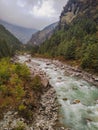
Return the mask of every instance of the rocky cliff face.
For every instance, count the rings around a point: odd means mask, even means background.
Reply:
[[[77,19],[84,18],[82,17],[87,17],[93,19],[98,23],[98,1],[96,0],[69,0],[66,6],[64,7],[60,17],[59,28],[65,28],[63,27],[71,23]]]
[[[37,32],[38,33],[33,34],[29,42],[27,43],[30,45],[38,45],[42,44],[45,40],[50,38],[52,35],[56,26],[58,25],[57,21],[56,23],[54,23],[48,26],[42,30]]]

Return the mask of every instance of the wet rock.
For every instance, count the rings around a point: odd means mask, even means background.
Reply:
[[[79,104],[80,102],[81,101],[77,99],[73,101],[73,104]]]
[[[57,78],[61,80],[62,78],[63,77],[59,77]]]
[[[75,86],[73,86],[72,88],[73,90],[77,90],[79,89]]]
[[[62,66],[61,69],[65,69],[65,66]]]
[[[98,78],[93,78],[95,79],[93,80],[98,82]]]
[[[78,77],[82,75],[80,73],[76,73],[76,74],[74,75]]]
[[[48,69],[48,67],[45,67],[45,69]]]
[[[88,122],[89,122],[93,121],[89,118],[86,118],[87,123]]]
[[[51,65],[51,63],[49,62],[47,63],[45,64],[47,65]]]
[[[63,98],[64,102],[65,101],[69,100],[67,98]]]
[[[31,59],[29,59],[24,62],[28,62],[27,63],[31,62]]]
[[[57,71],[57,69],[54,70]]]

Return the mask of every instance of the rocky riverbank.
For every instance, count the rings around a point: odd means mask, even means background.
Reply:
[[[58,60],[44,59],[40,59],[42,58],[38,59],[46,62],[47,62],[47,65],[54,64],[56,69],[57,67],[60,68],[60,69],[65,71],[65,75],[67,75],[73,77],[81,78],[87,81],[88,82],[89,82],[97,86],[98,86],[98,76],[97,76],[93,74],[87,73],[89,72],[84,71],[81,69],[77,67],[74,67],[70,65],[66,65],[68,64],[62,62]]]
[[[69,76],[81,78],[97,86],[98,86],[98,76],[96,76],[87,72],[82,70],[77,67],[73,67],[64,63],[61,62],[57,60],[52,60],[54,61],[50,61],[58,67],[62,69],[64,69],[66,75],[67,73]]]
[[[41,79],[41,81],[44,87],[40,100],[39,99],[40,104],[39,108],[35,111],[33,123],[33,129],[36,130],[62,130],[66,129],[60,124],[58,117],[59,118],[58,116],[59,106],[57,99],[55,90],[50,84],[47,76],[45,72],[42,71],[40,67],[37,67],[41,65],[40,64],[33,62],[31,62],[31,57],[29,57],[29,59],[25,61],[25,62],[30,69],[32,76],[34,76],[39,75]]]
[[[57,67],[61,69],[62,70],[64,70],[66,75],[68,74],[69,76],[82,78],[83,79],[97,86],[98,86],[98,76],[95,75],[82,70],[83,69],[77,68],[79,67],[74,67],[65,63],[62,62],[58,60],[45,59],[41,58],[36,58],[39,59],[41,62],[41,60],[46,62],[48,64],[46,65],[54,64],[56,69]],[[31,58],[30,55],[26,56],[30,59]],[[40,69],[38,72],[39,74]]]
[[[19,128],[24,128],[21,130],[55,130],[57,129],[54,129],[58,127],[56,126],[58,122],[58,106],[55,90],[48,84],[43,90],[42,94],[39,100],[39,107],[34,110],[33,113],[34,113],[33,116],[33,121],[29,122],[23,118],[19,117],[18,112],[16,111],[9,111],[6,113],[4,113],[4,117],[3,120],[0,121],[0,130],[17,130]],[[60,128],[60,125],[58,129],[63,130],[63,127],[61,127],[61,129]]]
[[[83,79],[94,84],[94,85],[98,85],[98,81],[96,76],[93,75],[83,71],[76,67],[71,67],[73,66],[68,65],[57,60],[43,59],[39,58],[35,59],[33,57],[33,59],[28,55],[24,56],[19,56],[17,60],[17,62],[25,63],[30,68],[31,74],[32,77],[38,75],[40,76],[41,80],[42,83],[44,87],[43,87],[41,95],[39,99],[39,107],[34,111],[32,124],[26,124],[28,128],[27,129],[27,130],[31,129],[29,130],[66,130],[70,128],[65,128],[60,125],[58,119],[59,119],[58,114],[59,104],[58,106],[57,100],[56,93],[53,87],[50,85],[49,80],[51,80],[51,76],[50,78],[47,74],[47,70],[50,68],[54,70],[53,72],[56,73],[54,72],[58,73],[58,69],[62,71],[61,72],[65,74],[65,76],[71,77],[75,77],[81,79]],[[57,82],[61,82],[63,80],[61,75],[61,78],[59,73],[59,77],[57,77]],[[43,70],[40,65],[40,62],[45,65],[45,69],[46,71]],[[74,104],[80,103],[80,100],[75,100]],[[65,100],[69,98],[63,98]]]
[[[35,96],[35,99],[37,95],[38,97],[36,101],[37,104],[34,104],[35,109],[32,109],[33,113],[33,119],[32,117],[31,121],[26,120],[26,118],[20,116],[17,110],[11,109],[7,110],[7,111],[8,112],[4,113],[4,117],[1,121],[0,119],[0,130],[17,130],[21,128],[21,130],[64,130],[64,126],[63,128],[59,123],[58,118],[58,112],[59,106],[57,100],[56,93],[54,89],[50,84],[47,78],[46,73],[40,69],[36,67],[40,65],[32,62],[31,64],[30,59],[29,59],[25,61],[19,61],[19,59],[18,59],[14,62],[19,62],[27,64],[27,65],[30,69],[32,78],[37,75],[38,76],[40,76],[42,85],[43,85],[42,88],[41,93],[37,93]],[[30,106],[29,104],[30,102],[30,105],[33,100],[32,98],[33,98],[31,93],[35,93],[34,92],[30,92],[29,94],[30,89],[26,88],[28,91],[28,95],[27,96],[31,97],[27,100],[29,100],[28,102],[25,98],[23,101],[24,102],[27,107],[28,105],[28,111]],[[31,108],[30,109],[31,111]]]

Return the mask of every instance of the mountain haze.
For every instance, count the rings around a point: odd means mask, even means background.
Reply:
[[[8,23],[2,20],[0,20],[0,24],[1,24],[8,30],[16,37],[23,43],[27,43],[31,37],[33,33],[37,32],[37,30],[35,29],[33,29],[22,27]]]

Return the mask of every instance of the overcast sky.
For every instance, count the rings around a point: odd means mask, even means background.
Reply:
[[[64,5],[66,4],[67,0],[0,0],[0,19],[7,21],[7,22],[22,26],[32,28],[41,29],[50,24],[55,22],[59,20],[59,17]]]

